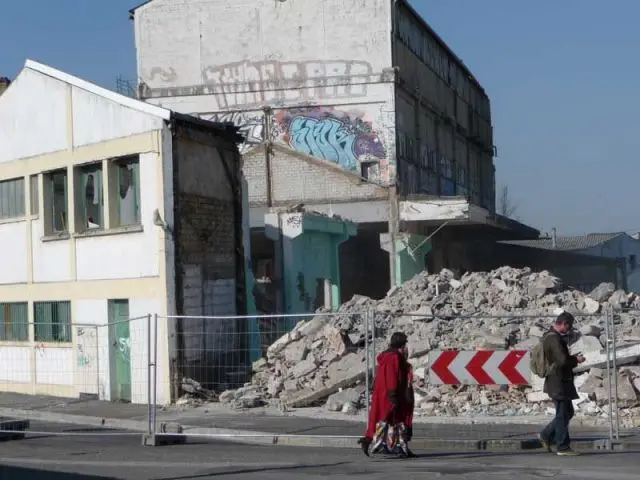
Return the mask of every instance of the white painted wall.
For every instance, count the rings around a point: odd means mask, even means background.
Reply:
[[[0,382],[7,382],[30,383],[32,380],[32,372],[33,364],[31,358],[31,347],[23,347],[5,346],[0,349],[0,375]]]
[[[124,107],[112,101],[76,87],[72,87],[73,121],[73,138],[75,147],[102,142],[109,139],[120,138],[161,129],[164,121],[158,117]],[[87,121],[87,119],[100,119],[100,121]]]
[[[46,385],[57,385],[70,386],[74,384],[74,373],[73,348],[69,347],[47,346],[40,344],[36,346],[35,365],[36,383]]]
[[[75,384],[78,392],[99,394],[100,399],[111,401],[115,352],[114,341],[109,332],[108,299],[98,299],[94,300],[83,300],[74,302],[75,313],[74,324],[97,325],[97,329],[90,327],[76,327],[76,341],[74,345],[76,352],[76,360],[74,372]],[[147,403],[147,376],[149,359],[149,334],[154,342],[154,316],[162,307],[164,299],[158,298],[137,298],[129,298],[130,330],[130,347],[132,403]],[[170,388],[168,362],[158,354],[158,372],[157,381],[158,402],[162,404],[169,403]],[[88,362],[81,366],[79,362],[79,346],[85,351]],[[79,328],[88,331],[86,345],[77,335]],[[168,338],[158,335],[158,344],[161,349],[167,343]],[[147,315],[152,314],[152,328],[149,332]],[[164,317],[157,320],[161,324],[167,321]],[[97,331],[97,341],[92,336],[94,331]],[[152,357],[154,351],[152,342]]]
[[[92,280],[155,277],[159,275],[160,251],[158,239],[158,227],[154,225],[154,210],[159,208],[158,199],[158,177],[161,166],[158,154],[151,152],[140,155],[140,184],[141,216],[143,232],[120,234],[115,235],[82,237],[75,239],[76,245],[77,280]]]
[[[5,284],[26,283],[28,278],[27,251],[28,246],[26,221],[15,221],[8,223],[0,223],[0,250],[2,253],[2,267],[0,267],[0,284]]]
[[[0,163],[7,162],[44,153],[64,150],[67,146],[67,129],[66,124],[69,89],[68,85],[51,78],[30,70],[23,70],[0,99]]]
[[[35,283],[48,282],[60,282],[72,280],[71,267],[71,249],[69,240],[63,240],[43,241],[44,233],[44,223],[41,215],[39,218],[32,221],[33,274],[33,279]]]
[[[197,114],[209,120],[230,121],[240,126],[248,141],[246,147],[261,142],[263,135],[263,106],[274,107],[271,130],[275,141],[358,172],[363,160],[378,160],[380,169],[371,171],[372,178],[391,182],[395,175],[395,106],[393,78],[386,69],[391,68],[391,0],[322,0],[290,0],[283,2],[264,0],[223,1],[219,0],[156,0],[136,10],[135,25],[139,76],[148,88],[144,96],[150,102],[181,112]],[[300,110],[281,109],[284,106],[300,106]],[[172,42],[165,41],[171,31]]]
[[[76,325],[82,325],[74,328],[76,357],[74,382],[78,393],[98,394],[100,399],[109,400],[111,395],[110,380],[110,347],[108,327],[104,326],[108,323],[108,302],[105,298],[96,300],[80,300],[73,302],[73,320]],[[87,333],[79,335],[82,330]],[[97,327],[87,327],[93,324]]]

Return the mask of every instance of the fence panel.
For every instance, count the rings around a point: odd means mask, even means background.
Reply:
[[[640,367],[638,363],[640,356],[640,310],[624,307],[618,305],[615,309],[612,305],[608,311],[610,318],[610,327],[606,336],[610,345],[611,354],[609,370],[609,376],[605,376],[604,383],[607,388],[611,388],[614,401],[614,436],[617,437],[631,433],[631,430],[640,426],[639,418],[640,414]],[[622,300],[627,298],[626,293]],[[614,305],[618,303],[614,300]],[[608,377],[611,381],[607,382]]]
[[[537,429],[551,419],[554,412],[553,404],[543,390],[544,381],[530,372],[530,351],[555,321],[556,314],[526,315],[519,313],[492,316],[484,314],[463,315],[450,311],[445,314],[399,314],[375,313],[375,337],[369,344],[373,357],[385,347],[393,331],[402,331],[409,336],[410,361],[415,370],[415,423],[424,425],[413,430],[419,435],[434,435],[440,438],[445,430],[428,427],[445,423],[467,426],[466,430],[460,427],[449,429],[458,438],[488,439],[510,435],[537,434]],[[605,311],[592,315],[572,312],[576,319],[576,329],[568,337],[571,354],[582,352],[587,361],[576,369],[575,381],[580,398],[574,402],[576,417],[573,424],[578,429],[594,431],[611,437],[615,435],[616,391],[615,382],[606,382],[607,348],[615,349],[606,339],[610,316]]]
[[[104,418],[120,418],[124,403],[132,404],[126,408],[132,417],[149,416],[150,401],[148,376],[149,368],[149,327],[151,315],[129,319],[127,304],[123,302],[119,305],[109,305],[109,317],[113,322],[86,324],[72,322],[67,302],[39,302],[34,305],[34,318],[38,321],[31,323],[27,321],[27,311],[12,304],[2,309],[0,343],[0,389],[2,393],[0,407],[12,410],[11,417],[20,417],[18,410],[36,410],[42,414],[95,416],[96,408]],[[70,424],[41,423],[32,421],[26,436],[37,434],[78,436],[111,435],[135,435],[130,431],[126,432],[106,426],[94,426],[90,429],[77,427]]]
[[[367,403],[367,350],[364,345],[369,341],[367,316],[365,312],[348,314],[334,313],[321,313],[292,315],[180,317],[157,317],[157,331],[175,332],[174,340],[169,344],[170,373],[158,368],[153,390],[172,391],[172,400],[182,405],[196,405],[216,401],[223,410],[252,409],[262,407],[283,411],[306,408],[319,410],[328,416],[363,414]],[[157,425],[157,401],[153,400],[152,424]],[[157,351],[161,350],[164,341],[161,334],[154,343]]]

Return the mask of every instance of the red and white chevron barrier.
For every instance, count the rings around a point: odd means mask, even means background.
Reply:
[[[467,351],[445,350],[443,351],[434,351],[429,354],[429,383],[434,384],[465,385],[469,384],[484,385],[530,385],[530,351],[517,351],[513,350],[505,351],[492,350],[482,351]]]

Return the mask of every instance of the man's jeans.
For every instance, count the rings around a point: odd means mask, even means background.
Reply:
[[[556,444],[558,451],[567,451],[570,447],[569,424],[574,415],[574,408],[571,400],[559,399],[554,399],[556,412],[555,417],[545,428],[541,434],[543,440],[550,444]]]

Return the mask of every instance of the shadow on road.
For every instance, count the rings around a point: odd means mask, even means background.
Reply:
[[[195,480],[201,478],[205,478],[229,476],[245,474],[253,474],[269,472],[286,471],[294,471],[310,469],[314,469],[343,466],[351,462],[340,462],[336,463],[317,464],[276,467],[253,468],[239,469],[224,471],[215,471],[194,475],[167,478],[163,478],[163,480]]]
[[[70,473],[51,471],[52,470],[37,469],[0,465],[0,480],[86,480],[118,480],[113,477],[105,477],[93,475]]]

